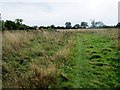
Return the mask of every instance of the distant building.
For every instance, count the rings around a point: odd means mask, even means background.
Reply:
[[[120,0],[118,3],[118,22],[120,22]]]

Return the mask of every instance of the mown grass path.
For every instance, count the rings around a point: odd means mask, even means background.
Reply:
[[[92,77],[92,75],[90,71],[90,66],[88,61],[87,60],[85,54],[86,56],[85,52],[85,48],[86,48],[83,42],[84,42],[85,38],[84,40],[84,36],[81,36],[78,32],[76,40],[76,46],[73,51],[73,60],[72,58],[73,61],[71,62],[74,62],[74,66],[72,66],[73,70],[72,68],[72,73],[74,77],[71,79],[72,84],[73,82],[73,87],[75,88],[88,87],[88,83]]]
[[[76,46],[70,51],[72,52],[69,61],[66,61],[66,62],[63,68],[64,70],[64,75],[67,80],[62,79],[61,83],[61,87],[68,88],[76,88],[97,87],[119,87],[120,85],[120,77],[119,79],[120,72],[119,72],[120,67],[120,63],[118,57],[118,52],[116,46],[115,48],[116,41],[112,38],[110,36],[106,36],[94,33],[76,33]]]
[[[76,42],[77,44],[74,52],[73,52],[75,56],[74,61],[75,59],[75,63],[76,65],[74,69],[76,70],[74,70],[75,78],[72,79],[73,82],[75,86],[73,87],[79,88],[77,87],[82,87],[83,80],[84,82],[88,82],[89,79],[88,78],[84,78],[84,76],[87,77],[87,75],[85,74],[88,70],[89,69],[88,66],[89,66],[88,61],[87,63],[82,52],[84,52],[84,44],[81,42],[83,42],[83,38],[80,38],[80,36],[78,33],[77,36]]]

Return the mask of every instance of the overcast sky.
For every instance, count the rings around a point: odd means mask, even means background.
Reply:
[[[90,25],[90,20],[102,21],[107,25],[116,25],[118,21],[118,1],[120,0],[35,0],[0,0],[0,12],[2,15],[2,20],[15,20],[16,18],[20,18],[24,20],[23,23],[33,26],[36,25],[40,26],[43,25],[51,25],[53,24],[57,26],[58,25],[64,25],[65,23],[65,22],[69,21],[73,24],[72,25],[79,23],[80,25],[81,21],[85,21],[89,23]]]

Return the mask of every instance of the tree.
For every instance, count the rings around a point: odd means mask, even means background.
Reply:
[[[75,29],[81,28],[80,27],[80,25],[78,24],[76,24],[72,27]]]
[[[21,29],[22,28],[22,24],[23,20],[21,19],[15,19],[15,22],[17,26],[17,29]]]
[[[98,21],[96,22],[95,20],[91,20],[91,27],[94,28],[98,28],[105,27],[105,25],[102,21]]]
[[[39,29],[46,29],[46,27],[44,26],[40,26]]]
[[[15,24],[16,23],[10,20],[6,20],[6,22],[4,24],[5,28],[9,30],[16,30],[17,29],[17,25]]]
[[[55,29],[55,25],[53,25],[49,26],[53,29]]]
[[[105,24],[101,21],[97,21],[99,22],[95,22],[95,27],[100,27],[100,28],[105,26]]]
[[[67,29],[69,29],[73,26],[71,26],[71,22],[66,22],[65,25]]]
[[[38,30],[39,29],[38,26],[33,26],[34,31],[35,30]]]
[[[20,30],[24,30],[29,29],[29,26],[28,26],[24,24],[22,24],[20,28]]]
[[[95,20],[91,20],[91,27],[94,28],[96,27],[96,23]]]
[[[88,25],[88,23],[83,21],[82,23],[81,21],[81,26],[82,28],[86,28]]]
[[[23,19],[15,19],[16,24],[17,24],[21,25],[23,21]]]
[[[57,26],[56,29],[65,29],[65,27],[63,26]]]

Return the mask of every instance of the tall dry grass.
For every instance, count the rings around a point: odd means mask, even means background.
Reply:
[[[8,31],[5,31],[3,34],[3,48],[11,51],[13,50],[17,51],[18,50],[23,46],[24,46],[25,43],[29,43],[27,42],[34,37],[33,33],[32,32],[22,31],[16,31],[12,32]]]
[[[42,31],[37,30],[35,31],[4,31],[3,34],[3,59],[4,57],[3,64],[3,75],[4,73],[3,82],[3,86],[6,87],[13,87],[17,88],[22,87],[22,88],[35,87],[49,87],[51,84],[56,83],[57,83],[57,79],[58,73],[57,74],[58,66],[56,62],[58,62],[62,61],[63,57],[65,58],[69,56],[70,49],[72,44],[72,38],[68,38],[73,34],[70,32],[60,32]],[[28,70],[24,73],[18,70],[26,69],[27,68]],[[54,52],[54,54],[48,55],[50,50]],[[51,50],[57,47],[58,51]],[[25,65],[20,63],[21,61],[22,60],[23,64],[25,61]],[[30,51],[26,48],[30,48],[31,49]],[[21,51],[25,49],[28,51]],[[19,56],[14,56],[14,54],[17,55]]]
[[[36,88],[36,87],[39,88],[39,87],[46,88],[52,83],[52,84],[55,83],[53,84],[57,83],[56,80],[56,66],[53,64],[51,64],[47,67],[40,65],[35,64],[37,63],[31,63],[30,67],[31,71],[30,69],[31,73],[30,71],[29,82],[29,87]]]

